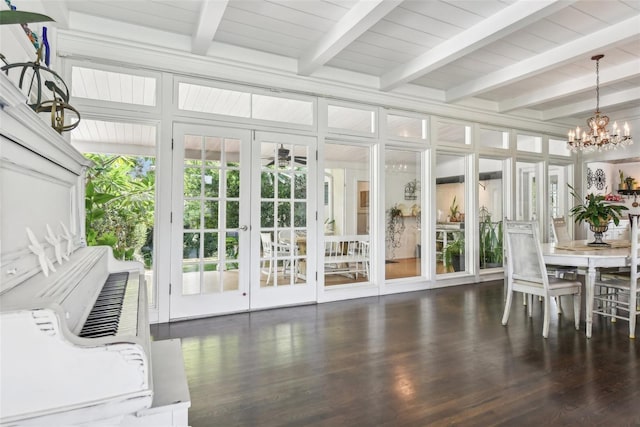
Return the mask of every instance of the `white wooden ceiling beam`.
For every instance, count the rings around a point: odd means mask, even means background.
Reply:
[[[602,51],[640,38],[640,30],[637,15],[626,20],[557,47],[541,54],[537,55],[474,80],[447,90],[446,96],[447,102],[453,102],[464,98],[471,97],[484,93],[496,88],[505,86],[544,72],[550,69],[557,68],[582,58]]]
[[[403,0],[361,0],[353,7],[320,39],[298,60],[298,75],[309,75],[324,65],[396,7],[400,4]]]
[[[559,99],[572,96],[595,88],[596,78],[594,68],[594,73],[569,80],[555,85],[549,86],[512,98],[504,100],[498,104],[498,111],[502,113],[546,103]],[[600,85],[601,87],[640,77],[640,66],[637,61],[632,61],[613,67],[600,70]]]
[[[192,39],[192,53],[202,55],[206,54],[212,42],[228,3],[228,0],[202,0],[199,20]]]
[[[587,114],[595,112],[595,94],[593,99],[565,105],[545,111],[542,116],[543,120],[551,120],[559,118],[572,116],[580,114],[585,114],[585,121],[588,117]],[[617,107],[629,103],[640,101],[640,88],[632,88],[626,90],[620,91],[604,96],[600,96],[600,112],[607,115],[607,109]],[[610,116],[612,123],[616,118]]]
[[[384,74],[381,78],[381,90],[388,91],[440,68],[466,55],[519,30],[568,6],[575,1],[555,0],[534,1],[520,0],[450,39],[408,62]]]

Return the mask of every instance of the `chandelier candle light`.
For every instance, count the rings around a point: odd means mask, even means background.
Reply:
[[[601,115],[599,108],[599,60],[605,56],[600,54],[592,57],[591,59],[596,61],[596,106],[595,115],[587,120],[588,130],[581,133],[580,127],[569,131],[568,136],[567,148],[573,152],[580,150],[587,152],[608,150],[620,146],[624,147],[633,143],[630,133],[630,129],[627,123],[625,122],[623,129],[619,129],[616,122],[613,123],[612,133],[610,134],[607,128],[609,121],[609,117],[605,115]]]

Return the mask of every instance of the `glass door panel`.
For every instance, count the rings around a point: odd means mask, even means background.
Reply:
[[[374,197],[370,187],[371,176],[370,169],[370,146],[331,143],[325,145],[325,164],[324,175],[325,179],[324,236],[322,260],[323,266],[325,287],[337,287],[356,284],[360,286],[370,282],[370,273],[373,267],[370,262],[370,209]]]
[[[251,308],[262,308],[316,301],[315,268],[311,258],[315,252],[314,225],[307,220],[315,217],[315,208],[313,188],[315,168],[315,138],[256,131],[253,160],[253,181],[252,206],[256,207],[256,215],[252,219],[252,263]]]
[[[467,271],[466,262],[465,227],[465,201],[466,189],[465,156],[436,153],[436,212],[437,216],[435,248],[436,260],[436,274],[442,274]]]
[[[405,151],[389,149],[386,153],[385,176],[385,192],[386,196],[385,207],[386,216],[385,221],[385,240],[386,244],[385,269],[385,279],[391,279],[421,276],[421,219],[422,215],[421,200],[421,152]]]
[[[479,162],[479,191],[478,195],[479,201],[479,265],[480,269],[503,267],[503,196],[504,192],[503,179],[503,160],[480,157]]]
[[[188,125],[176,125],[174,132],[174,176],[181,174],[183,179],[174,179],[173,200],[173,233],[175,237],[174,250],[172,267],[171,318],[180,318],[246,310],[250,307],[247,294],[249,276],[245,271],[244,265],[248,265],[248,238],[249,210],[241,208],[249,202],[248,173],[241,170],[241,164],[248,151],[250,141],[248,131]]]
[[[538,164],[518,161],[516,163],[516,219],[530,221],[538,219],[537,199],[537,174]]]
[[[564,217],[568,225],[573,223],[572,218],[568,217],[568,212],[570,204],[571,198],[568,185],[573,166],[549,165],[548,170],[548,185],[547,200],[549,212],[549,225],[548,229],[549,241],[551,236],[553,236],[552,228],[553,224],[552,218]],[[573,227],[568,227],[569,235],[573,236]]]

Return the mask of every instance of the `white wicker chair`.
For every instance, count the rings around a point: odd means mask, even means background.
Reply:
[[[507,294],[502,321],[503,326],[507,324],[510,312],[514,292],[521,292],[526,294],[537,295],[543,298],[544,308],[543,337],[548,338],[550,318],[550,298],[565,295],[573,295],[575,326],[579,330],[580,314],[580,298],[582,286],[580,282],[549,276],[543,259],[537,227],[537,223],[521,221],[505,221],[505,240],[507,251]],[[532,314],[532,309],[530,304],[528,310],[530,317]]]

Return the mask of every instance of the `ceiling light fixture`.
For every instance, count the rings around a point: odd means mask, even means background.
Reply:
[[[625,122],[623,129],[619,129],[616,122],[613,123],[612,133],[610,134],[607,128],[609,121],[609,117],[605,115],[601,115],[599,108],[599,60],[603,58],[603,53],[592,57],[591,59],[596,61],[596,108],[595,115],[587,120],[588,130],[581,133],[580,127],[569,131],[568,136],[567,148],[574,152],[581,150],[587,152],[598,151],[602,151],[632,144],[633,142],[628,124]]]

